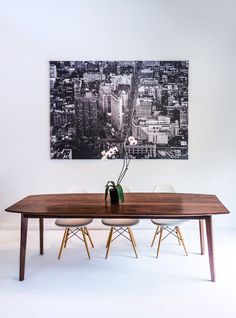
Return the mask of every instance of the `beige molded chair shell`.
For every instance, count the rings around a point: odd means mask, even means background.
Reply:
[[[89,258],[90,258],[90,253],[88,247],[86,236],[87,236],[89,240],[92,247],[94,247],[93,243],[88,230],[87,225],[91,223],[94,220],[90,218],[58,218],[55,222],[56,225],[65,229],[64,234],[58,256],[58,259],[60,259],[63,249],[64,248],[66,248],[68,240],[74,236],[76,236],[81,240],[84,242],[87,253]],[[70,187],[67,192],[68,193],[88,193],[88,192],[87,188],[83,187]],[[81,237],[80,238],[79,233],[82,233]]]
[[[116,218],[112,219],[102,219],[102,223],[107,226],[111,227],[110,230],[107,241],[106,245],[106,249],[107,249],[105,258],[107,259],[109,253],[111,242],[118,238],[119,236],[123,236],[124,237],[131,242],[136,258],[138,257],[136,249],[136,242],[133,233],[130,227],[136,225],[140,222],[139,221],[138,219],[129,219]],[[127,186],[123,186],[124,193],[125,192],[130,192],[130,190]]]
[[[139,222],[139,220],[137,219],[103,219],[102,222],[104,225],[109,226],[113,226],[117,227],[122,226],[133,226],[138,224]]]
[[[64,219],[57,219],[55,222],[56,225],[62,227],[68,226],[72,228],[72,227],[76,227],[83,226],[90,224],[92,221],[93,220],[88,218],[74,219],[68,219],[62,218]]]
[[[161,242],[163,240],[170,234],[174,235],[178,240],[180,246],[182,244],[186,254],[187,256],[187,249],[186,249],[184,241],[183,236],[179,228],[179,225],[184,223],[188,221],[187,220],[177,219],[151,219],[151,222],[157,226],[151,245],[151,248],[159,234],[159,238],[156,257],[160,256],[159,255]],[[153,191],[153,192],[166,193],[174,193],[175,191],[174,187],[172,185],[166,184],[159,184],[154,186]],[[163,233],[165,231],[169,233],[163,238]]]

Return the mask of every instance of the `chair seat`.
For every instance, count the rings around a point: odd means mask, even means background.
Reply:
[[[122,226],[120,227],[126,226],[130,226],[135,225],[139,223],[139,220],[137,219],[102,219],[102,222],[104,225],[117,227]]]
[[[69,228],[74,227],[78,227],[87,225],[91,223],[93,219],[87,218],[78,218],[74,219],[68,218],[60,218],[55,221],[55,223],[57,226]]]
[[[175,219],[151,219],[151,222],[155,224],[155,225],[166,226],[177,226],[188,221],[189,220]]]

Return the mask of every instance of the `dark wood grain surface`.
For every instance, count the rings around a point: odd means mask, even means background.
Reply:
[[[112,205],[108,202],[104,202],[104,194],[60,194],[32,195],[25,198],[6,209],[9,212],[21,213],[21,230],[20,253],[19,280],[23,282],[25,275],[25,266],[28,218],[39,218],[40,240],[40,254],[43,254],[43,218],[78,217],[101,218],[171,218],[200,219],[200,236],[203,235],[203,225],[202,220],[205,219],[208,247],[208,251],[211,277],[211,281],[215,281],[214,253],[213,241],[212,220],[213,215],[230,213],[215,195],[199,194],[163,193],[129,193],[125,194],[125,200],[124,204],[118,205]],[[204,254],[204,241],[202,236],[201,239],[201,253]]]
[[[215,195],[200,194],[172,193],[125,193],[125,204],[115,205],[111,205],[109,201],[105,203],[104,198],[104,194],[89,193],[85,194],[57,194],[35,195],[29,196],[7,208],[6,211],[11,212],[22,213],[29,218],[36,217],[50,218],[55,217],[80,217],[103,218],[118,218],[127,217],[131,218],[172,217],[196,217],[213,215],[218,214],[225,214],[230,212],[226,208]]]

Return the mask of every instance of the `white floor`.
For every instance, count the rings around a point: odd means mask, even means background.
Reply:
[[[163,243],[159,259],[155,258],[156,248],[150,248],[150,241],[154,232],[150,230],[133,230],[138,244],[139,259],[135,258],[128,241],[122,238],[113,243],[108,261],[104,259],[105,252],[104,245],[109,231],[99,230],[90,231],[95,244],[95,249],[91,250],[92,259],[88,261],[82,242],[76,239],[69,242],[68,247],[64,252],[60,261],[57,260],[58,249],[62,236],[62,232],[58,230],[48,230],[45,234],[45,256],[40,256],[38,252],[38,231],[29,231],[26,270],[26,278],[24,282],[18,282],[18,261],[19,231],[0,231],[0,317],[8,318],[13,317],[97,317],[168,317],[202,317],[227,318],[236,317],[235,309],[236,301],[236,230],[215,230],[215,254],[217,283],[210,282],[208,258],[199,254],[199,247],[198,234],[196,230],[184,229],[185,240],[189,251],[189,257],[184,256],[184,252],[175,239],[168,239]]]

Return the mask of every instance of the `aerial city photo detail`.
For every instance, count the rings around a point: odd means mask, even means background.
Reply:
[[[122,158],[127,155],[132,159],[188,159],[188,75],[189,61],[50,61],[50,151],[51,159],[101,159],[101,153],[113,147],[117,147],[118,151],[110,158]],[[132,145],[127,141],[130,136],[137,140],[136,144]]]

